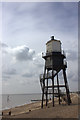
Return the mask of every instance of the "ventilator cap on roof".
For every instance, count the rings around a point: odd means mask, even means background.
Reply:
[[[54,36],[51,36],[51,40],[54,40]]]

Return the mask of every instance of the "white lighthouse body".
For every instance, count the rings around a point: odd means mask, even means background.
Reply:
[[[52,39],[46,43],[46,51],[47,53],[54,52],[61,52],[61,42],[58,40]]]

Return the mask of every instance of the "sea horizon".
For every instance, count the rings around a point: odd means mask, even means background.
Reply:
[[[19,106],[26,105],[24,104],[29,104],[35,102],[34,100],[41,100],[41,93],[26,93],[22,94],[1,94],[3,95],[0,94],[2,97],[2,110],[4,110],[12,108]],[[31,101],[32,100],[34,101]]]

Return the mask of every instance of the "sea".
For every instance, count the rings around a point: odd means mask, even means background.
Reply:
[[[30,104],[31,103],[36,101],[34,100],[41,100],[41,93],[35,93],[31,94],[3,94],[2,97],[2,110],[9,109],[17,106],[21,106],[26,104]],[[0,107],[0,109],[1,109],[1,108]]]

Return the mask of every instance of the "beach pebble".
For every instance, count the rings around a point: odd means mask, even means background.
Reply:
[[[2,111],[2,115],[3,117],[3,113]]]
[[[28,111],[31,112],[31,110]]]
[[[11,115],[11,111],[9,111],[9,115]]]

